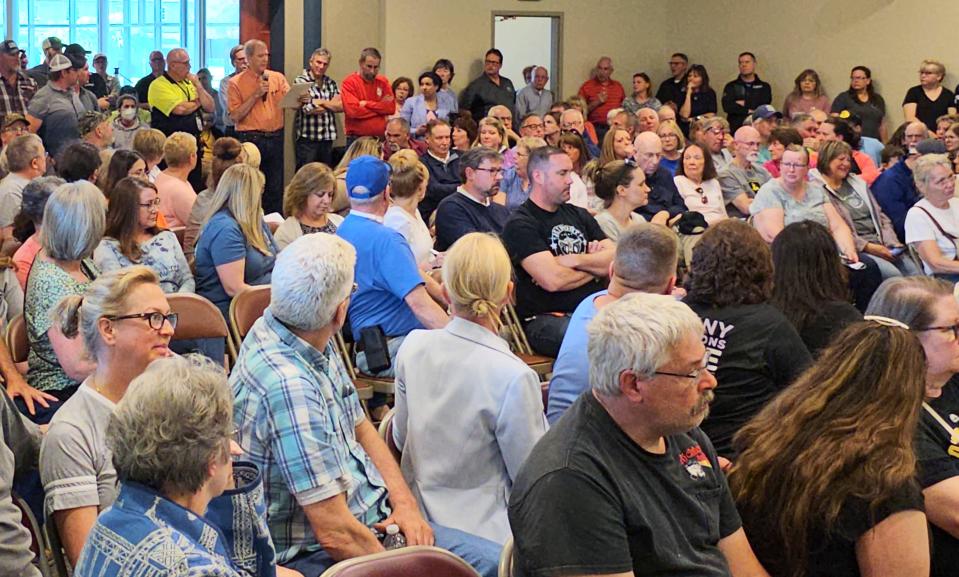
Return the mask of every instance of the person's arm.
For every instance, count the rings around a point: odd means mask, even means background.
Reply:
[[[245,281],[245,258],[236,261],[220,264],[215,267],[220,282],[226,294],[231,298],[240,292],[250,287]]]
[[[548,292],[562,292],[574,289],[591,282],[595,277],[588,272],[578,270],[564,265],[549,251],[543,251],[528,256],[521,261],[521,266],[533,278],[534,282]]]
[[[358,80],[351,76],[344,80],[342,84],[341,99],[346,116],[359,120],[373,117],[378,115],[374,111],[369,109],[365,106],[361,106],[361,102],[364,97],[361,86],[355,86]]]
[[[731,202],[741,213],[745,214],[749,214],[749,208],[752,204],[752,200],[744,191],[734,198]]]
[[[689,119],[691,114],[692,98],[693,92],[688,86],[685,92],[685,97],[684,101],[680,107],[678,111],[679,116],[684,119]]]
[[[860,170],[860,175],[863,180],[865,180],[867,185],[871,186],[879,176],[881,174],[875,163],[869,155],[857,151],[855,160]]]
[[[81,551],[96,520],[98,513],[96,505],[57,511],[53,512],[53,519],[56,524],[64,551],[71,566],[76,567]]]
[[[23,473],[34,468],[39,447],[39,434],[37,427],[22,417],[10,400],[0,398],[0,559],[3,559],[5,574],[20,577],[40,577],[42,573],[32,564],[33,554],[30,550],[31,537],[21,522],[21,512],[12,499],[14,481]]]
[[[449,317],[445,312],[428,293],[424,285],[420,284],[408,293],[404,299],[406,303],[410,308],[414,315],[424,327],[429,329],[444,328],[449,321]]]
[[[83,339],[78,335],[73,338],[67,338],[55,322],[47,332],[50,342],[61,368],[69,378],[77,382],[81,382],[94,371],[96,366],[95,362],[86,357]]]
[[[917,104],[913,102],[908,102],[903,104],[902,108],[904,117],[904,122],[912,122],[916,120],[916,114]]]
[[[205,89],[199,81],[195,74],[190,74],[188,78],[193,85],[197,93],[199,106],[207,113],[213,113],[215,110],[216,104],[212,96]]]
[[[356,440],[363,448],[381,475],[387,487],[392,513],[387,519],[376,525],[384,528],[393,522],[399,526],[409,545],[434,545],[434,538],[432,529],[421,515],[415,499],[404,479],[399,467],[384,441],[368,420],[364,419],[355,428]]]
[[[303,506],[304,513],[318,542],[325,552],[335,561],[343,560],[384,551],[383,547],[367,526],[359,522],[349,510],[344,492],[327,499]]]
[[[861,577],[911,577],[930,574],[930,550],[926,517],[920,510],[908,510],[896,513],[883,520],[859,538],[856,543],[856,555]]]
[[[396,105],[391,87],[384,78],[382,87],[384,93],[379,101],[366,100],[362,101],[367,110],[375,115],[386,116],[396,113]],[[378,77],[377,82],[381,81]]]
[[[916,249],[922,261],[930,267],[935,273],[959,273],[959,261],[945,258],[935,240],[925,240],[911,243]]]
[[[174,106],[171,111],[171,115],[183,116],[191,114],[197,111],[201,106],[200,102],[193,100],[188,101],[184,101]]]
[[[723,110],[728,114],[747,114],[746,102],[744,93],[742,99],[738,99],[735,91],[737,84],[734,80],[725,85],[721,99]]]
[[[858,256],[852,232],[850,229],[831,203],[827,201],[823,206],[824,211],[833,237],[842,254],[851,262],[858,262]]]
[[[784,218],[785,214],[782,208],[773,207],[764,209],[753,215],[753,225],[767,243],[772,243],[775,238],[784,228]]]
[[[547,432],[539,378],[533,370],[526,368],[508,384],[496,419],[495,435],[509,478],[515,481],[523,464],[537,442]]]
[[[887,122],[884,116],[880,123],[879,130],[878,128],[879,136],[879,140],[884,143],[887,142],[888,137]]]
[[[754,553],[743,529],[741,528],[718,541],[718,547],[725,558],[729,567],[730,573],[733,577],[769,577]]]
[[[448,307],[449,303],[443,293],[441,284],[426,270],[420,269],[419,271],[428,294],[441,308],[444,306]]]
[[[609,270],[609,266],[615,255],[615,243],[607,239],[603,239],[596,244],[596,249],[588,253],[564,255],[555,258],[560,264],[582,272],[586,272],[596,277],[604,277],[608,275]]]
[[[14,399],[18,396],[22,397],[30,416],[36,414],[34,402],[45,408],[49,407],[48,401],[56,401],[57,397],[38,390],[29,385],[18,370],[5,343],[0,339],[0,370],[7,395],[10,399]]]
[[[954,538],[959,539],[959,477],[951,477],[928,487],[923,490],[926,514],[930,523],[950,534]]]

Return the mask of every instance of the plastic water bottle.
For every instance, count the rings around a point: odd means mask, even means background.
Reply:
[[[386,550],[396,549],[406,547],[407,543],[404,535],[400,531],[399,525],[391,524],[386,527],[386,535],[383,541],[383,545]]]

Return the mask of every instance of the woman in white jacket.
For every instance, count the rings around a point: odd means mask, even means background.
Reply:
[[[511,352],[508,343],[498,336],[500,312],[509,299],[512,286],[510,262],[505,249],[495,236],[472,232],[459,239],[446,254],[442,273],[444,290],[451,303],[453,318],[444,329],[411,331],[395,358],[396,410],[393,431],[394,442],[402,450],[401,469],[428,520],[504,544],[510,534],[506,507],[512,485],[523,461],[546,430],[539,379],[534,371]]]

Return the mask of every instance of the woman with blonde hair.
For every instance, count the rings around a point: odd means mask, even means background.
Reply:
[[[490,117],[482,118],[478,123],[478,131],[476,139],[472,144],[473,147],[483,146],[497,151],[501,153],[505,152],[508,148],[507,141],[507,131],[503,124],[498,119]]]
[[[757,557],[770,574],[785,577],[883,575],[904,577],[929,574],[930,560],[928,529],[920,491],[916,482],[917,464],[914,442],[925,390],[926,363],[917,333],[900,320],[869,316],[844,330],[810,368],[743,427],[733,441],[740,453],[728,480],[747,534],[763,536],[751,542]]]
[[[413,150],[401,150],[391,156],[389,161],[392,171],[390,179],[392,203],[384,218],[384,225],[395,230],[404,236],[408,242],[418,265],[422,271],[432,269],[432,258],[433,238],[417,207],[425,196],[430,174],[426,167],[418,158]]]
[[[96,367],[54,417],[42,446],[40,456],[40,473],[45,492],[44,510],[57,528],[70,564],[75,567],[81,550],[98,514],[112,504],[117,494],[117,477],[110,450],[105,441],[105,433],[116,404],[122,399],[131,381],[142,373],[152,361],[170,355],[169,346],[178,318],[171,310],[154,272],[145,266],[132,266],[105,274],[92,283],[84,293],[71,295],[61,300],[51,315],[60,332],[67,338],[75,338],[83,343],[82,355],[95,362]]]
[[[373,156],[377,158],[382,158],[382,145],[375,137],[360,137],[349,146],[344,155],[333,171],[336,181],[336,194],[330,211],[340,214],[347,212],[350,206],[349,199],[346,190],[346,172],[351,161],[361,156]]]
[[[284,195],[284,212],[288,217],[277,229],[274,236],[279,250],[283,250],[286,246],[302,235],[320,232],[334,234],[343,217],[330,212],[336,191],[336,179],[331,169],[323,163],[312,162],[304,165],[298,170],[286,188]]]
[[[678,124],[673,120],[666,120],[661,123],[657,133],[660,138],[662,145],[662,154],[660,162],[660,166],[665,167],[670,173],[674,177],[683,151],[686,145],[686,140]]]
[[[209,207],[215,195],[216,188],[223,173],[231,166],[244,162],[258,169],[259,161],[255,164],[251,163],[246,148],[237,139],[230,137],[221,137],[215,141],[212,150],[212,158],[207,188],[198,194],[191,210],[184,234],[183,246],[184,254],[192,262],[197,237],[206,217],[209,212]],[[243,143],[250,144],[255,151],[255,146],[251,143]]]
[[[271,233],[263,218],[261,199],[266,179],[259,170],[244,164],[229,167],[221,178],[196,246],[195,259],[196,293],[216,304],[227,320],[231,298],[248,286],[269,284],[273,266],[278,249]]]
[[[934,60],[923,60],[920,66],[919,76],[920,83],[910,88],[907,92],[902,103],[904,122],[909,122],[918,120],[924,123],[931,132],[936,132],[936,122],[939,117],[948,114],[956,114],[955,93],[941,85],[946,73],[945,67],[941,62]]]
[[[510,299],[512,289],[510,260],[504,247],[495,236],[472,232],[458,239],[447,252],[442,272],[444,291],[449,296],[453,317],[444,329],[414,331],[408,335],[396,358],[396,413],[393,422],[393,440],[402,451],[401,470],[428,520],[503,544],[510,536],[507,507],[510,490],[523,461],[546,429],[539,380],[534,371],[511,352],[508,343],[498,336],[501,310]]]

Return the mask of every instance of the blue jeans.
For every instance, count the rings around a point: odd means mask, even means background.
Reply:
[[[548,314],[542,314],[533,317],[525,322],[524,329],[531,348],[536,353],[554,358],[557,357],[570,320],[570,314],[559,316]]]
[[[434,532],[435,546],[449,551],[462,558],[484,577],[497,577],[499,556],[501,551],[501,546],[489,540],[462,531],[441,526],[433,523],[429,523]],[[317,577],[336,562],[323,550],[302,554],[282,566],[301,572],[306,577]]]

